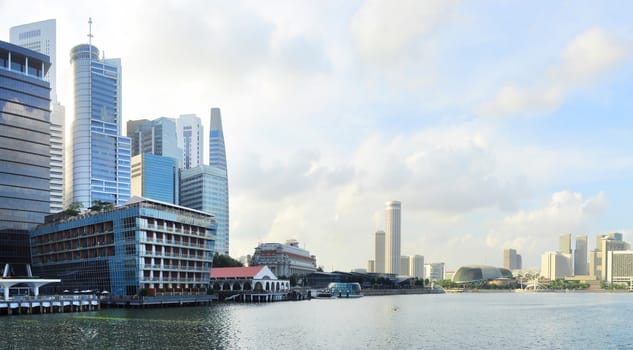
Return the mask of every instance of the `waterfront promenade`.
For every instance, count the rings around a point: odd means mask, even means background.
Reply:
[[[96,295],[91,294],[89,295],[67,295],[45,296],[41,295],[37,296],[18,296],[0,300],[0,315],[27,314],[34,314],[57,313],[90,311],[99,310],[101,305],[100,300]]]

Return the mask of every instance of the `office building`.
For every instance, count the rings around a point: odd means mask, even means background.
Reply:
[[[65,131],[65,107],[58,102],[57,98],[56,81],[56,19],[41,21],[17,26],[10,28],[10,39],[11,43],[18,45],[43,54],[49,57],[50,61],[50,67],[44,76],[44,80],[48,81],[51,89],[50,94],[51,101],[50,128],[51,160],[50,158],[50,212],[54,213],[63,210],[64,202],[63,198],[64,194],[64,151],[65,139],[64,135]]]
[[[194,114],[187,114],[185,115],[181,115],[177,121],[178,141],[178,146],[182,151],[182,168],[187,169],[196,167],[203,164],[202,158],[203,133],[203,127],[199,118]]]
[[[176,121],[170,118],[162,117],[150,121],[146,119],[129,121],[127,123],[127,135],[131,141],[131,154],[134,156],[145,153],[171,158],[177,161],[177,166],[181,168],[182,162],[182,150],[178,148],[178,135]]]
[[[609,251],[607,255],[606,274],[606,281],[610,283],[630,283],[633,279],[633,251],[629,250],[622,250],[618,251]]]
[[[564,254],[572,254],[571,245],[571,234],[561,234],[560,237],[559,251]]]
[[[630,243],[623,241],[623,234],[615,232],[603,235],[598,235],[596,238],[596,249],[591,252],[590,261],[590,274],[594,276],[598,280],[606,281],[607,277],[608,267],[610,263],[609,258],[609,252],[616,251],[624,251],[630,249]]]
[[[306,250],[299,247],[299,243],[295,240],[288,240],[285,244],[279,243],[264,243],[260,244],[256,247],[253,255],[249,263],[249,266],[267,265],[276,276],[283,276],[287,277],[294,276],[303,276],[316,271],[316,257],[312,255]]]
[[[160,156],[149,153],[143,153],[132,157],[131,174],[131,192],[133,196],[137,196],[173,204],[178,203],[179,172],[176,159]]]
[[[385,236],[385,267],[386,273],[392,273],[396,274],[400,273],[401,229],[401,202],[397,201],[391,201],[386,203],[385,211],[386,211]]]
[[[431,263],[427,264],[424,264],[425,272],[425,278],[427,278],[431,281],[436,281],[445,279],[445,264],[443,263]]]
[[[376,272],[375,269],[375,260],[368,260],[367,267],[367,272],[372,273]]]
[[[424,265],[424,256],[418,255],[414,255],[409,257],[409,276],[414,277],[420,279],[424,279],[424,274],[425,270]]]
[[[578,276],[585,275],[589,275],[588,266],[588,260],[587,253],[588,255],[587,239],[587,235],[576,235],[576,241],[574,253],[574,275]]]
[[[219,108],[212,108],[210,115],[209,149],[209,166],[216,167],[227,171],[227,163],[225,145],[221,116],[221,112]]]
[[[10,258],[27,262],[31,257],[21,255],[29,249],[23,246],[28,240],[28,231],[44,222],[44,218],[50,211],[50,120],[50,86],[44,77],[50,65],[49,59],[46,55],[9,43],[0,41],[0,242],[3,250],[12,246],[5,253],[14,255]],[[8,257],[0,256],[0,263],[7,261]]]
[[[400,261],[400,268],[399,275],[404,276],[410,276],[409,265],[409,256],[401,256]]]
[[[121,136],[122,121],[121,106],[121,59],[100,59],[98,48],[90,44],[80,44],[71,49],[70,56],[74,105],[74,114],[69,126],[71,141],[66,153],[65,199],[66,203],[79,202],[86,208],[91,206],[93,201],[101,201],[121,205],[129,199],[131,189],[130,168],[131,154],[129,138]]]
[[[552,280],[561,279],[572,275],[572,258],[571,254],[569,254],[558,252],[547,252],[542,255],[541,260],[541,269],[540,276],[544,278]]]
[[[61,278],[61,283],[51,287],[50,293],[60,293],[64,290],[84,290],[107,291],[114,296],[133,296],[144,290],[150,294],[167,293],[197,294],[206,292],[213,258],[213,246],[216,226],[212,215],[203,212],[138,197],[133,197],[128,203],[112,210],[95,213],[91,212],[67,219],[58,214],[49,216],[48,221],[32,231],[33,274],[46,278]]]
[[[374,264],[375,269],[374,272],[379,273],[386,273],[385,266],[385,245],[386,243],[385,232],[380,230],[375,232],[375,266]]]
[[[217,221],[217,225],[216,252],[223,254],[229,254],[228,227],[229,223],[228,218],[228,191],[226,177],[226,170],[205,165],[201,165],[196,167],[187,169],[181,169],[180,174],[180,205],[210,213],[214,215]]]
[[[504,252],[504,267],[511,270],[520,270],[522,267],[522,260],[521,255],[517,254],[517,251],[514,249],[505,249]]]

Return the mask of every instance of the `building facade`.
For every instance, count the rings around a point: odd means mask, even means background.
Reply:
[[[389,273],[400,274],[401,228],[401,202],[397,201],[391,201],[386,203],[385,212],[386,210],[385,235],[385,272]]]
[[[425,271],[425,278],[427,278],[431,281],[437,281],[445,279],[445,264],[443,263],[430,263],[424,265]]]
[[[178,139],[178,146],[182,151],[182,168],[187,169],[199,166],[203,164],[203,126],[200,119],[194,114],[187,114],[185,115],[181,115],[177,121]]]
[[[284,276],[289,277],[293,275],[303,276],[316,271],[316,257],[312,255],[306,250],[299,247],[299,243],[295,240],[288,240],[285,244],[279,243],[263,243],[257,246],[248,266],[255,266],[264,265],[268,266],[273,273],[277,276]]]
[[[76,217],[65,218],[59,215],[51,215],[49,221],[32,231],[31,239],[34,273],[41,277],[59,278],[63,281],[52,292],[60,293],[64,290],[89,290],[107,291],[115,296],[135,295],[144,290],[153,295],[176,292],[185,293],[198,293],[206,290],[213,258],[213,248],[216,225],[212,216],[207,213],[151,200],[134,197],[127,204],[109,211],[94,213],[90,212]]]
[[[517,251],[514,249],[505,249],[504,252],[504,267],[511,270],[520,270],[522,267],[522,260],[521,255],[517,254]]]
[[[137,196],[173,204],[178,204],[179,170],[175,159],[147,153],[143,153],[132,157],[131,174],[131,190],[132,196]]]
[[[561,234],[560,237],[559,247],[559,251],[564,254],[572,254],[571,243],[572,239],[571,238],[571,234]]]
[[[386,236],[384,231],[378,230],[375,234],[375,263],[373,272],[380,273],[386,273],[385,266],[385,258]]]
[[[226,150],[223,131],[221,113],[220,108],[212,108],[210,114],[209,150],[209,165],[215,167],[222,169],[227,170]]]
[[[577,235],[576,240],[574,254],[574,276],[583,276],[589,274],[588,267],[588,256],[587,235]]]
[[[547,252],[542,255],[541,260],[541,269],[540,276],[544,278],[552,280],[561,279],[572,275],[572,258],[571,254],[562,253],[557,251],[558,252]]]
[[[147,153],[171,158],[177,161],[177,166],[181,168],[182,162],[182,151],[178,146],[178,136],[176,121],[170,118],[162,117],[150,121],[146,119],[130,121],[127,122],[127,135],[131,141],[131,151],[132,156]]]
[[[201,165],[196,167],[187,169],[181,169],[180,174],[180,205],[210,213],[214,215],[217,221],[217,227],[216,252],[226,255],[229,254],[229,240],[228,191],[226,177],[226,170],[205,165]]]
[[[400,270],[398,274],[398,275],[403,276],[410,276],[409,263],[409,256],[401,256],[400,261]]]
[[[376,272],[375,269],[375,260],[368,260],[367,267],[367,272],[372,273]]]
[[[95,46],[88,44],[80,44],[71,49],[70,56],[74,102],[74,115],[69,126],[71,133],[71,144],[66,153],[65,200],[67,205],[73,202],[80,202],[85,207],[90,207],[95,200],[121,205],[129,199],[131,189],[130,166],[131,158],[130,139],[121,135],[122,118],[121,111],[121,59],[99,59],[99,51]]]
[[[603,235],[598,235],[596,238],[596,249],[591,252],[590,261],[590,273],[598,280],[606,281],[609,263],[608,254],[613,251],[624,251],[630,249],[630,243],[623,241],[623,234],[615,232]]]
[[[424,256],[418,255],[414,255],[409,257],[409,275],[416,278],[423,279],[425,278],[424,271],[425,273],[424,262]]]
[[[24,234],[28,235],[29,230],[44,222],[44,218],[50,211],[50,113],[50,86],[44,77],[50,65],[48,57],[40,53],[12,44],[0,41],[0,240],[8,246],[13,246],[13,242],[24,242]]]
[[[629,250],[622,250],[618,251],[609,251],[606,256],[607,260],[606,281],[610,283],[630,283],[633,279],[633,251]]]

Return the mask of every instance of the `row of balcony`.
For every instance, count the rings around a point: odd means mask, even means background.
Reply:
[[[181,241],[182,240],[170,240],[166,239],[148,238],[143,238],[139,241],[142,243],[160,244],[165,245],[176,246],[180,246],[205,250],[211,250],[207,245],[203,244],[199,244]]]
[[[176,278],[162,277],[164,278],[156,277],[142,277],[138,279],[140,283],[169,283],[192,284],[201,283],[208,284],[210,279],[196,279]]]
[[[144,264],[140,265],[140,269],[166,270],[191,271],[200,272],[209,272],[210,268],[182,265],[157,265]]]
[[[148,224],[142,224],[138,227],[142,230],[148,230],[166,232],[185,235],[194,236],[198,237],[207,235],[205,231],[201,233],[199,231],[193,232],[190,230],[185,230],[181,228],[179,229],[175,229],[172,227],[168,227],[156,225]]]
[[[154,257],[166,257],[173,258],[190,259],[204,261],[212,261],[212,257],[208,256],[192,254],[181,254],[165,252],[158,252],[147,251],[139,253],[141,256]]]

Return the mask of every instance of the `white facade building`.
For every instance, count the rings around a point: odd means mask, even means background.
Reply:
[[[551,280],[560,279],[573,275],[572,270],[572,261],[571,254],[566,254],[559,252],[547,252],[542,255],[541,262],[541,271],[540,276]]]
[[[606,258],[607,258],[606,267],[607,265],[606,280],[610,283],[630,282],[633,278],[633,250],[622,250],[620,251],[608,251]]]
[[[248,266],[255,266],[264,265],[268,266],[273,273],[278,276],[284,276],[289,277],[293,275],[305,275],[316,271],[316,256],[310,255],[308,251],[299,247],[299,243],[295,240],[288,240],[285,244],[279,243],[263,243],[257,246]]]
[[[203,164],[203,128],[200,118],[193,114],[188,114],[184,115],[181,115],[177,121],[178,139],[178,147],[183,151],[182,162],[182,168],[187,169],[199,166]]]
[[[386,242],[385,257],[385,272],[387,273],[400,274],[401,252],[401,202],[397,201],[390,201],[385,204],[386,217],[385,228],[385,238]]]
[[[412,278],[413,277],[421,279],[424,279],[425,268],[424,267],[424,256],[418,255],[414,255],[409,257],[409,274]]]
[[[427,278],[431,281],[437,281],[445,279],[445,264],[443,263],[430,263],[428,264],[424,264],[425,274],[425,278]]]

